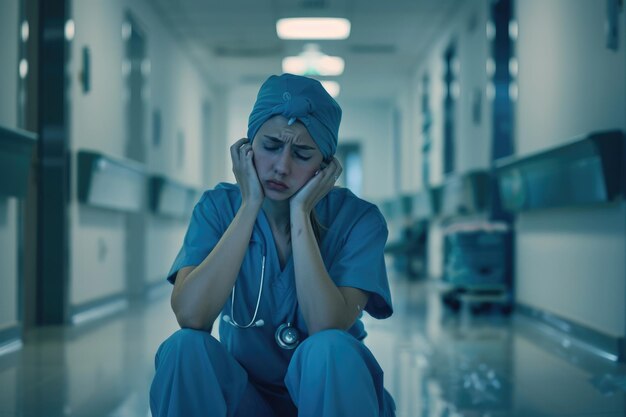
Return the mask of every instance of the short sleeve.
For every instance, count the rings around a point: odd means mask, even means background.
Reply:
[[[184,238],[183,244],[167,276],[168,281],[173,284],[175,281],[177,272],[184,267],[191,266],[196,266],[200,264],[217,244],[223,233],[221,222],[214,202],[210,196],[210,192],[205,192],[201,199],[194,208],[190,222]]]
[[[358,288],[368,292],[370,296],[365,309],[371,316],[380,319],[389,317],[393,312],[384,256],[384,249],[388,234],[386,223],[382,215],[376,207],[372,207],[359,219],[349,231],[344,243],[329,269],[329,274],[333,279],[337,286]]]

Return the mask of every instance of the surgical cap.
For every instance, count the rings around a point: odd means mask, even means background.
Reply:
[[[306,77],[289,74],[284,74],[279,76],[273,75],[264,82],[260,89],[248,122],[248,138],[252,141],[262,124],[272,117],[278,115],[282,115],[288,119],[289,126],[297,120],[302,122],[315,142],[325,159],[333,155],[336,150],[338,138],[338,131],[341,119],[342,111],[339,105],[327,92],[319,81]]]

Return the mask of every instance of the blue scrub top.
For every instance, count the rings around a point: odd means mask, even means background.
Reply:
[[[247,325],[252,319],[259,294],[263,256],[265,256],[265,275],[263,291],[256,320],[264,319],[264,326],[240,329],[220,320],[220,340],[244,367],[253,381],[271,386],[284,387],[283,379],[294,351],[280,348],[275,341],[274,332],[283,323],[290,322],[298,328],[303,340],[308,334],[305,321],[297,305],[293,259],[289,259],[282,271],[271,230],[264,212],[260,209],[236,283],[234,318],[240,325]],[[359,288],[369,293],[369,300],[364,310],[374,317],[381,319],[392,315],[391,299],[384,258],[384,248],[388,234],[386,222],[376,206],[357,197],[347,189],[338,187],[331,190],[318,204],[315,209],[318,219],[323,226],[320,249],[327,271],[337,286]],[[198,266],[213,249],[234,218],[241,204],[241,194],[238,185],[221,183],[213,190],[206,191],[195,207],[182,247],[168,275],[168,280],[173,283],[179,270],[185,266]],[[359,318],[348,332],[361,341],[367,335]],[[231,315],[231,301],[230,296],[222,311],[222,315]]]

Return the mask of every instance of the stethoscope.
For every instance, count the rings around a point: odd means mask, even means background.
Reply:
[[[225,322],[239,329],[245,329],[264,326],[264,320],[261,319],[257,320],[257,316],[263,289],[264,280],[265,262],[266,257],[262,256],[262,264],[260,286],[253,316],[250,322],[245,325],[239,324],[234,317],[234,304],[235,300],[236,282],[233,288],[231,295],[231,308],[230,315],[223,315],[222,318]],[[287,322],[280,325],[275,332],[275,339],[278,346],[284,349],[294,349],[300,342],[300,334],[297,328],[293,326],[291,322]]]

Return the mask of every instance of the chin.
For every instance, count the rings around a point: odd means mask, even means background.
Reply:
[[[275,201],[283,201],[288,200],[292,197],[293,193],[285,193],[279,192],[272,190],[264,189],[264,194],[267,199]]]

